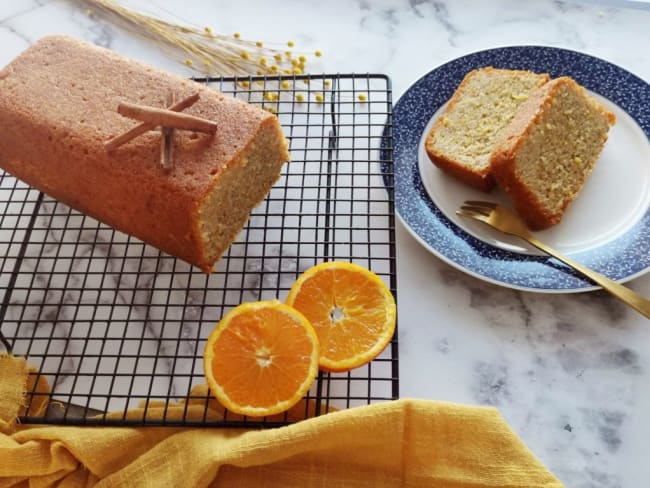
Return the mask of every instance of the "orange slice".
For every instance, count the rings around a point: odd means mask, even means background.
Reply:
[[[393,296],[388,288],[378,276],[369,270],[354,264],[342,262],[326,262],[312,267],[302,274],[291,288],[286,303],[302,313],[313,326],[319,339],[321,350],[319,364],[321,369],[334,372],[347,371],[370,361],[382,352],[394,334],[396,319],[396,306]]]
[[[209,336],[204,353],[204,372],[209,388],[220,403],[232,412],[250,416],[265,416],[283,412],[298,403],[313,383],[318,371],[319,344],[314,329],[301,313],[277,301],[264,301],[252,303],[245,303],[233,309],[223,317]]]

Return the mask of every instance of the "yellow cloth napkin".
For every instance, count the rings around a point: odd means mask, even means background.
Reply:
[[[16,416],[25,411],[24,402],[25,387],[29,387],[28,368],[22,359],[0,356],[0,486],[46,486],[83,487],[89,486],[214,487],[375,487],[562,487],[561,483],[543,467],[508,427],[496,409],[418,400],[400,400],[345,410],[302,421],[286,427],[262,430],[215,428],[27,426],[14,423]],[[203,415],[204,408],[189,404],[173,407],[192,415]],[[141,410],[129,414],[142,415]]]

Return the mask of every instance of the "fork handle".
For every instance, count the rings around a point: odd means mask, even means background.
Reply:
[[[632,307],[647,318],[650,318],[650,301],[628,288],[600,274],[561,254],[530,235],[525,237],[528,242],[537,248],[563,262],[576,270],[597,284],[620,300]]]

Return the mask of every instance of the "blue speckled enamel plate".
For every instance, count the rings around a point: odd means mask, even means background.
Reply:
[[[543,292],[575,292],[592,290],[596,287],[559,262],[540,253],[515,238],[506,237],[482,224],[455,215],[454,210],[466,199],[490,200],[508,204],[507,198],[497,190],[487,194],[472,190],[444,174],[429,161],[424,150],[424,137],[466,73],[475,68],[489,66],[549,73],[552,77],[571,76],[617,116],[617,124],[611,129],[605,149],[579,197],[570,207],[560,224],[549,230],[537,233],[539,238],[574,259],[615,280],[624,282],[650,270],[650,85],[634,75],[603,60],[577,52],[550,47],[520,46],[486,50],[462,57],[433,70],[410,87],[395,106],[393,119],[395,175],[395,203],[398,214],[411,233],[429,250],[452,265],[478,278],[512,288]]]

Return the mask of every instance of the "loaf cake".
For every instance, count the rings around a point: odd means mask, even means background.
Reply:
[[[494,150],[491,159],[492,172],[500,187],[508,194],[519,214],[532,230],[541,230],[559,223],[568,206],[578,195],[600,154],[607,139],[610,125],[615,124],[615,116],[606,110],[571,78],[561,77],[547,83],[529,98],[503,132],[501,140]]]
[[[280,175],[281,168],[288,159],[287,144],[277,117],[265,111],[193,81],[162,72],[109,51],[68,37],[54,36],[42,39],[24,52],[0,72],[0,167],[50,196],[98,220],[197,266],[208,272],[244,226],[252,209],[263,200]],[[166,174],[160,163],[160,131],[150,131],[111,151],[105,148],[105,142],[134,127],[134,121],[119,115],[116,110],[121,101],[164,109],[169,91],[174,91],[180,100],[198,92],[199,101],[183,112],[216,122],[218,131],[213,135],[174,131],[174,164]]]
[[[428,156],[438,167],[464,182],[480,190],[488,191],[495,185],[490,169],[490,156],[503,128],[510,123],[520,105],[528,98],[533,91],[549,80],[548,74],[537,74],[530,71],[499,69],[488,67],[474,70],[467,74],[451,98],[444,112],[438,119],[427,136],[425,146]]]

